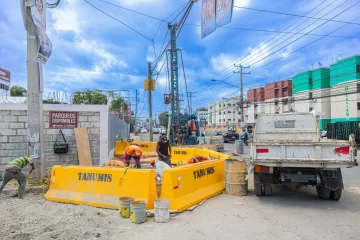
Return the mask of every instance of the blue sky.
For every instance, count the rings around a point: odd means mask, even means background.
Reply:
[[[236,88],[217,82],[211,82],[211,78],[224,79],[231,84],[239,86],[239,76],[231,74],[233,62],[246,57],[241,63],[251,66],[251,75],[244,75],[244,84],[246,91],[250,87],[255,87],[278,80],[290,78],[299,72],[318,67],[318,61],[327,66],[336,59],[360,53],[360,19],[345,26],[331,35],[353,37],[349,38],[326,37],[313,44],[292,54],[291,53],[321,37],[318,36],[306,36],[299,39],[302,35],[280,34],[274,40],[267,42],[278,33],[232,29],[218,29],[206,38],[201,39],[199,27],[188,25],[184,27],[178,40],[178,47],[182,49],[189,91],[197,91],[193,100],[193,109],[200,107],[207,107],[209,102],[236,94]],[[130,90],[130,94],[134,98],[136,89],[140,89],[140,111],[142,116],[147,116],[147,99],[144,98],[143,81],[147,76],[147,61],[155,59],[151,41],[147,40],[118,22],[101,13],[82,0],[61,0],[59,7],[55,9],[48,9],[47,18],[47,31],[53,45],[52,56],[44,67],[45,95],[57,91],[69,93],[85,89]],[[26,36],[20,9],[19,1],[1,0],[0,5],[0,66],[12,72],[12,84],[26,86]],[[323,20],[309,19],[235,8],[232,23],[225,27],[254,29],[270,31],[281,31],[299,19],[299,22],[291,27],[287,31],[325,35],[344,25],[344,23]],[[358,0],[279,0],[275,1],[261,0],[235,0],[235,6],[269,10],[300,15],[304,15],[317,6],[308,16],[330,19],[356,3]],[[152,38],[162,22],[106,4],[98,0],[88,0],[92,4],[134,28],[147,37]],[[188,1],[188,0],[105,0],[161,19],[163,19]],[[153,103],[154,114],[158,114],[167,109],[163,103],[163,94],[168,92],[166,66],[158,77]],[[333,20],[350,22],[359,17],[359,4],[338,16]],[[200,24],[201,1],[194,5],[186,23]],[[157,56],[167,31],[167,24],[163,23],[154,40]],[[180,71],[180,91],[185,95],[185,88],[182,71]],[[187,101],[183,101],[183,107],[187,107]],[[283,58],[271,64],[275,59]]]

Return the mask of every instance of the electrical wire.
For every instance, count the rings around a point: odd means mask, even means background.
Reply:
[[[136,33],[146,39],[152,42],[153,40],[141,33],[132,27],[130,26],[118,19],[109,14],[98,8],[86,0],[84,0],[84,1],[95,9],[111,18],[118,22],[122,24]]]
[[[307,15],[302,15],[287,13],[275,11],[266,10],[262,9],[251,8],[247,7],[234,6],[234,8],[244,9],[249,10],[263,12],[271,13],[275,14],[291,16],[296,17],[306,18],[310,19],[323,20],[329,20],[329,19],[313,17],[305,16]],[[331,22],[344,23],[358,25],[360,25],[359,23],[355,23],[343,21],[335,20],[330,20]]]

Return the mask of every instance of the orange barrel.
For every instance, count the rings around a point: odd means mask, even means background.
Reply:
[[[247,174],[247,166],[245,161],[243,161],[232,159],[229,159],[225,160],[225,190],[226,194],[233,195],[242,196],[246,196],[248,192],[248,183],[246,179],[245,181]]]

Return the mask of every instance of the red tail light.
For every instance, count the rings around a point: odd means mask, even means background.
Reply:
[[[334,153],[340,154],[344,154],[348,155],[350,152],[350,148],[348,145],[347,147],[343,147],[335,148]]]
[[[257,149],[256,148],[256,153],[267,153],[270,151],[266,148],[260,149],[261,148]]]
[[[256,166],[255,167],[255,172],[264,173],[269,173],[270,169],[270,168],[266,166],[262,166],[258,165]]]

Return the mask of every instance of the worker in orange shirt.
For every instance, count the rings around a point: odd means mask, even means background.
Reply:
[[[126,147],[125,152],[124,161],[125,159],[125,165],[128,166],[129,166],[131,159],[134,159],[136,164],[136,168],[141,168],[140,160],[142,156],[142,152],[141,148],[135,145],[130,145]]]
[[[123,162],[119,160],[109,160],[105,162],[104,166],[111,167],[125,167],[125,166],[124,162]]]
[[[187,164],[192,164],[202,162],[207,161],[210,159],[207,157],[198,155],[193,157],[192,157],[188,159]]]

